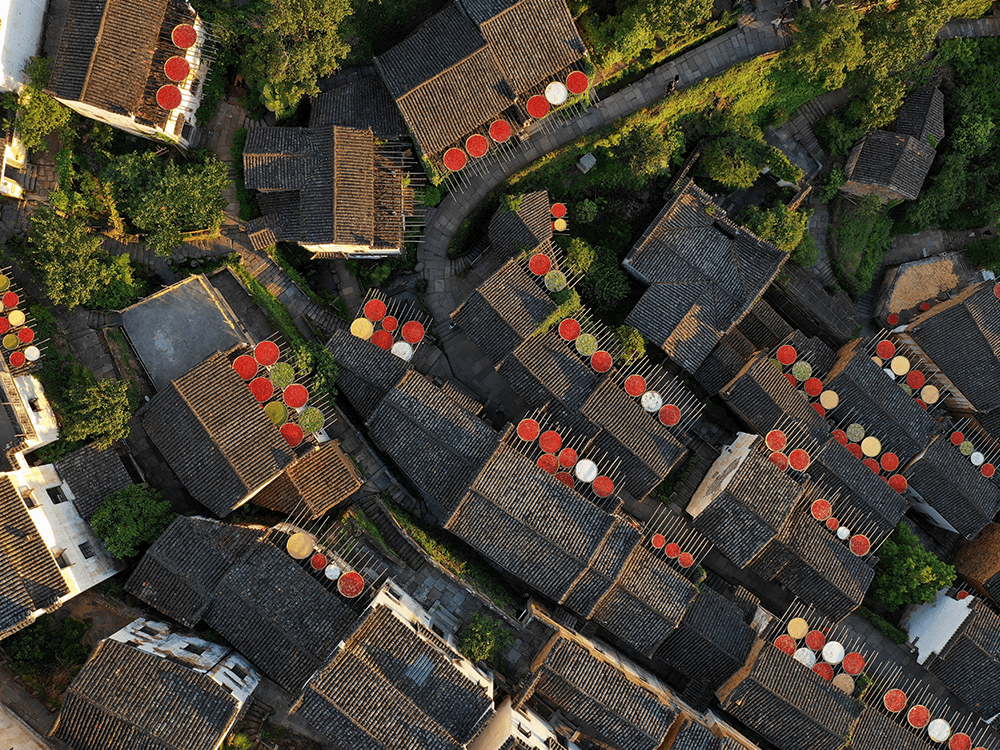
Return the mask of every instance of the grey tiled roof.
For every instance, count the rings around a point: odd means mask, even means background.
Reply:
[[[595,447],[606,452],[610,457],[621,461],[622,481],[627,491],[636,499],[642,499],[661,482],[686,454],[686,449],[654,415],[649,414],[610,377],[606,377],[581,407],[581,413],[594,424],[602,428],[595,441]],[[662,393],[666,403],[671,397],[669,393]]]
[[[490,425],[468,410],[421,374],[411,370],[385,397],[367,420],[368,431],[372,440],[387,453],[421,491],[441,504],[446,514],[452,513],[475,476],[497,448],[501,437]]]
[[[101,642],[68,688],[52,735],[77,750],[172,750],[179,747],[188,750],[215,750],[239,712],[237,701],[228,690],[206,674],[164,657],[147,653],[126,644],[107,639]]]
[[[560,709],[566,717],[586,735],[604,747],[613,747],[617,750],[655,750],[661,746],[677,714],[673,707],[665,704],[654,692],[618,668],[574,641],[562,638],[554,645],[546,656],[532,685],[532,691]]]
[[[285,690],[298,690],[314,672],[327,662],[338,642],[354,629],[357,617],[338,595],[332,593],[304,570],[285,552],[266,542],[258,542],[228,570],[220,581],[203,621]]]
[[[717,488],[707,487],[703,489],[708,495],[717,495],[694,520],[695,528],[717,547],[721,553],[739,567],[747,566],[786,524],[803,491],[802,486],[770,461],[762,450],[752,450],[739,467],[727,486],[719,493]]]
[[[719,339],[746,314],[750,307],[769,285],[787,258],[787,254],[771,244],[761,240],[730,220],[693,181],[688,180],[661,212],[625,258],[625,268],[650,286],[626,320],[691,373],[697,370]]]
[[[991,282],[967,289],[953,299],[935,306],[927,313],[919,317],[907,330],[922,350],[979,411],[989,411],[1000,405],[1000,308],[1000,302],[993,293]]]
[[[764,434],[790,418],[804,428],[809,436],[817,440],[824,440],[829,436],[830,426],[810,405],[800,392],[792,386],[779,369],[765,356],[759,355],[757,359],[743,369],[721,392],[724,398],[735,411],[759,433]]]
[[[907,95],[897,114],[895,125],[895,132],[900,135],[911,136],[937,146],[945,136],[944,119],[944,96],[938,87],[928,85],[914,90]]]
[[[840,399],[840,406],[850,410],[852,420],[861,424],[880,439],[885,450],[895,452],[903,465],[922,450],[937,431],[936,421],[916,401],[910,394],[904,391],[862,350],[844,355],[850,359],[833,370],[831,379],[826,384],[826,388],[835,391]]]
[[[261,534],[260,530],[249,529],[208,519],[178,516],[156,541],[141,559],[126,584],[126,589],[147,604],[187,627],[195,627],[211,603],[217,585],[233,563],[255,544]]]
[[[333,658],[311,678],[292,710],[321,732],[330,742],[360,750],[392,750],[396,748],[425,748],[429,750],[457,750],[474,737],[492,713],[492,700],[483,687],[469,679],[453,665],[449,656],[419,636],[386,607],[379,606],[370,612]]]
[[[334,355],[339,369],[337,387],[363,419],[367,419],[387,393],[397,385],[412,367],[408,362],[366,341],[352,335],[345,326],[335,330],[326,348]]]
[[[106,496],[133,483],[115,448],[97,450],[90,446],[83,446],[56,463],[56,469],[63,481],[68,484],[73,494],[73,503],[81,517],[88,520],[98,508]]]
[[[384,84],[377,75],[370,75],[341,85],[320,94],[313,99],[309,123],[310,127],[334,126],[363,129],[370,128],[376,137],[390,137],[407,134],[406,124]]]
[[[582,57],[585,48],[564,0],[520,0],[502,3],[507,7],[497,8],[496,0],[463,0],[463,5],[476,22],[484,36],[490,43],[502,70],[518,94],[525,94],[537,84],[566,69]]]
[[[546,318],[555,308],[555,304],[540,288],[523,264],[510,260],[480,285],[452,315],[453,320],[469,335],[494,363],[498,363],[520,345],[523,340],[534,333]]]
[[[509,446],[501,444],[496,453],[486,464],[446,527],[500,567],[557,602],[569,592],[574,582],[587,567],[591,557],[612,527],[613,518],[547,473]]]
[[[579,357],[559,335],[555,329],[545,334],[529,337],[498,366],[497,370],[531,407],[540,408],[553,399],[559,400],[569,410],[579,410],[597,385],[598,377]]]
[[[516,210],[512,211],[505,205],[500,206],[491,219],[487,232],[491,246],[498,257],[506,259],[515,257],[524,252],[534,250],[553,237],[551,207],[547,190],[542,190],[524,194],[514,197],[519,203]]]
[[[715,394],[721,390],[752,360],[758,348],[737,327],[732,329],[718,341],[715,347],[693,374],[695,378],[708,393]]]
[[[672,669],[690,678],[707,682],[714,691],[743,665],[756,639],[756,633],[745,623],[743,612],[726,598],[706,586],[700,592],[676,629],[657,650],[654,658],[663,662]]]
[[[423,152],[427,155],[435,154],[501,113],[514,102],[494,53],[478,29],[456,2],[452,2],[425,22],[405,40],[375,59],[375,66]]]
[[[226,516],[249,494],[274,478],[293,461],[294,454],[224,354],[216,353],[171,383],[169,387],[154,395],[138,415],[146,433],[193,497],[218,515]]]
[[[746,316],[737,326],[738,330],[758,349],[769,351],[793,334],[793,329],[764,299],[757,299],[751,306]]]
[[[690,719],[680,730],[677,734],[673,744],[670,750],[721,750],[723,739],[714,735],[707,727]]]
[[[960,533],[969,538],[974,538],[1000,511],[1000,489],[994,481],[983,477],[980,471],[950,441],[946,434],[936,438],[917,462],[906,471],[905,475],[910,486],[949,523]]]
[[[250,501],[254,504],[291,515],[307,512],[314,518],[323,514],[352,495],[363,483],[350,457],[344,454],[337,440],[330,440],[298,459],[284,472],[254,495]]]
[[[849,155],[845,169],[845,173],[848,183],[885,188],[907,200],[912,200],[917,197],[936,155],[935,149],[928,143],[913,137],[880,130],[875,130],[867,135],[863,141],[856,145]]]
[[[307,245],[334,245],[349,249],[398,249],[402,241],[402,216],[404,212],[402,173],[384,156],[378,153],[372,131],[335,126],[312,128],[251,128],[243,155],[246,187],[264,194],[281,193],[281,200],[266,199],[261,206],[263,215],[247,224],[251,236],[268,229],[277,240],[295,241]]]
[[[791,525],[771,544],[776,547],[780,545],[787,556],[780,569],[771,575],[793,594],[808,602],[817,610],[834,622],[839,622],[860,605],[874,576],[874,568],[852,553],[846,545],[814,520],[806,511],[798,513]],[[769,550],[762,557],[762,565],[768,565]],[[757,566],[751,564],[751,569],[757,571]]]
[[[851,750],[885,750],[889,748],[896,750],[931,750],[934,746],[922,732],[914,732],[908,725],[895,719],[884,710],[880,703],[866,707],[861,716],[850,745]]]
[[[49,549],[29,515],[26,506],[8,476],[4,474],[0,478],[0,517],[4,518],[0,530],[0,639],[31,622],[33,612],[38,609],[46,609],[57,604],[60,597],[69,594],[69,590]]]
[[[974,605],[974,614],[965,620],[936,659],[929,663],[927,667],[946,687],[983,717],[990,718],[1000,712],[1000,617],[981,600]]]
[[[762,643],[760,652],[748,673],[734,684],[727,685],[720,697],[722,708],[783,750],[842,750],[863,709],[860,702],[846,695],[806,667],[769,643]]]

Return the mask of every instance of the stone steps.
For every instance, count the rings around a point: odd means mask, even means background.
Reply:
[[[398,525],[376,493],[366,493],[359,498],[358,503],[365,516],[375,524],[386,543],[412,570],[419,570],[427,563],[423,553],[403,530]]]

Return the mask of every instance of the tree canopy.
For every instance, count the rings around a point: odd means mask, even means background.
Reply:
[[[71,385],[63,400],[63,411],[62,438],[72,441],[84,441],[93,438],[93,446],[99,450],[107,448],[116,440],[123,439],[130,434],[130,409],[127,381],[110,379],[96,380],[92,377]]]
[[[17,95],[10,93],[3,95],[3,107],[13,113],[13,117],[3,124],[6,129],[15,126],[24,149],[35,150],[45,147],[45,138],[51,133],[65,126],[71,121],[72,111],[43,92],[48,82],[51,64],[47,58],[32,57],[26,65],[23,71],[28,82]]]
[[[791,252],[799,245],[808,226],[809,215],[803,212],[789,210],[779,203],[768,209],[762,209],[757,206],[750,206],[742,212],[739,218],[741,224],[759,237],[772,243],[785,252]]]
[[[862,14],[849,3],[830,3],[822,8],[804,8],[796,14],[795,22],[798,32],[794,38],[794,44],[785,56],[785,62],[811,81],[822,85],[830,91],[844,85],[848,73],[856,68],[864,61],[865,53],[861,28]]]
[[[223,224],[226,204],[223,192],[229,183],[227,166],[213,156],[197,161],[180,164],[159,157],[153,151],[123,155],[111,161],[103,171],[101,177],[109,185],[117,207],[134,227],[149,234],[144,241],[159,254],[168,255],[184,241],[183,233],[203,230],[216,231]]]
[[[871,592],[887,609],[896,610],[908,604],[916,604],[934,601],[938,591],[951,585],[956,577],[955,568],[939,560],[935,555],[924,548],[919,539],[905,522],[900,522],[893,534],[881,547]]]
[[[90,520],[90,525],[103,542],[109,553],[120,560],[136,556],[144,546],[152,544],[173,520],[176,514],[171,510],[169,502],[161,498],[159,491],[134,484],[106,496]]]

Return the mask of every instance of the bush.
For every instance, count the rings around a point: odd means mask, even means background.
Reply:
[[[965,253],[968,259],[976,265],[995,272],[1000,271],[1000,237],[996,237],[980,240],[970,243],[965,249]]]
[[[918,538],[905,522],[900,522],[892,535],[880,548],[876,573],[870,593],[889,610],[896,610],[906,605],[934,602],[938,591],[952,585],[956,576],[955,568],[944,563],[923,547]]]
[[[857,298],[873,286],[875,274],[884,255],[891,247],[893,226],[882,206],[880,197],[876,194],[870,194],[860,199],[856,206],[842,200],[840,204],[842,208],[839,227],[835,230],[836,254],[833,259],[833,267],[842,284],[853,298]]]
[[[90,627],[90,621],[82,621],[71,618],[66,618],[60,621],[48,615],[3,641],[3,650],[12,661],[20,668],[31,672],[40,671],[53,672],[56,667],[75,666],[82,665],[88,658],[90,650],[81,640]]]
[[[474,663],[483,662],[496,665],[502,653],[513,645],[514,639],[510,631],[500,619],[478,613],[473,615],[471,622],[458,634],[458,645],[461,652]]]
[[[622,325],[615,328],[615,337],[621,345],[623,349],[622,357],[624,364],[629,364],[646,355],[646,341],[640,332],[632,326]]]
[[[573,238],[564,249],[569,269],[575,273],[580,274],[584,274],[588,272],[593,265],[596,255],[594,249],[584,240],[580,238]]]
[[[699,159],[699,168],[702,174],[730,190],[747,189],[753,186],[759,176],[760,170],[746,155],[740,152],[726,148],[725,144],[718,140],[706,146]]]
[[[423,192],[422,201],[424,205],[432,207],[436,206],[442,201],[442,194],[440,188],[434,185],[428,185]]]
[[[897,644],[904,644],[907,640],[907,634],[899,628],[891,623],[883,617],[871,611],[864,607],[860,607],[855,611],[859,616],[868,620],[884,635]]]
[[[171,509],[168,501],[161,499],[160,493],[153,489],[145,489],[139,485],[131,485],[106,496],[90,520],[90,524],[96,534],[101,538],[110,554],[119,559],[135,557],[144,546],[152,544],[170,524],[176,515]]]
[[[256,199],[245,186],[243,159],[243,154],[248,133],[247,127],[240,127],[234,133],[233,142],[231,146],[231,156],[234,175],[234,181],[236,194],[239,205],[239,217],[241,221],[249,221],[260,216],[260,211]]]
[[[809,268],[815,265],[818,260],[818,249],[812,236],[806,231],[797,247],[790,253],[790,261],[804,268]]]
[[[110,185],[111,192],[121,212],[138,230],[148,233],[145,243],[161,255],[168,255],[184,241],[184,232],[217,232],[223,223],[226,204],[223,193],[229,183],[228,166],[213,156],[206,156],[202,162],[190,162],[182,165],[160,158],[153,152],[126,154],[117,158],[102,172],[102,179]]]
[[[580,293],[590,306],[599,311],[611,311],[629,294],[630,287],[628,278],[619,265],[617,255],[607,248],[599,247],[595,249],[595,259],[588,272],[578,286]]]
[[[599,211],[599,207],[597,202],[589,199],[585,199],[576,204],[573,215],[576,221],[582,224],[590,224],[595,220]]]
[[[748,229],[759,237],[772,243],[785,252],[790,252],[798,247],[806,233],[809,217],[806,212],[791,211],[779,203],[764,211],[756,206],[750,206],[741,213],[739,220]]]
[[[827,203],[836,197],[840,187],[844,185],[846,181],[846,177],[844,171],[839,168],[834,168],[828,173],[826,181],[823,186],[816,191],[816,195],[821,202]]]
[[[96,380],[87,372],[88,376],[71,385],[65,396],[62,415],[63,419],[61,438],[75,442],[93,439],[93,445],[98,451],[110,447],[114,441],[128,437],[130,413],[128,382],[124,380]]]
[[[5,123],[5,127],[16,126],[21,143],[26,150],[37,150],[45,147],[45,139],[51,133],[68,125],[72,117],[72,111],[45,93],[44,89],[48,82],[52,63],[46,58],[32,57],[24,68],[24,73],[28,81],[16,97],[12,94],[4,96],[4,106],[14,111],[14,121]]]
[[[134,275],[134,265],[127,255],[119,255],[108,258],[106,268],[108,275],[105,285],[95,290],[84,306],[89,308],[103,310],[121,310],[129,306],[148,293],[148,287],[142,279],[136,279]]]

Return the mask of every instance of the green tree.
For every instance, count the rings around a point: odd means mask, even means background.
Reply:
[[[611,311],[628,295],[630,288],[628,278],[619,265],[617,255],[612,251],[602,246],[595,249],[596,256],[592,266],[578,286],[580,293],[590,306],[599,311]]]
[[[791,251],[789,260],[800,266],[800,267],[807,268],[814,266],[818,259],[818,249],[812,236],[808,232],[803,234],[801,241],[796,248]]]
[[[51,63],[47,58],[32,57],[23,69],[27,82],[18,94],[3,94],[3,107],[14,113],[13,119],[9,119],[4,123],[5,129],[15,125],[23,147],[28,150],[36,150],[45,147],[45,138],[53,132],[67,125],[72,118],[72,111],[45,93],[44,89],[49,79]]]
[[[11,636],[3,642],[3,648],[8,657],[20,668],[34,672],[51,673],[56,667],[82,665],[88,658],[91,649],[82,643],[82,639],[90,627],[90,621],[81,621],[70,617],[59,621],[52,617],[44,617],[22,630]]]
[[[949,586],[954,582],[956,575],[955,568],[944,563],[923,547],[918,538],[905,522],[900,522],[892,536],[882,545],[871,592],[888,610],[896,610],[906,605],[933,602],[938,591]]]
[[[798,32],[794,38],[794,45],[785,55],[785,62],[809,80],[831,90],[843,87],[848,74],[863,62],[865,55],[862,33],[860,27],[863,15],[848,2],[828,3],[824,8],[803,9],[796,14],[795,22]]]
[[[800,243],[808,227],[809,215],[803,212],[791,211],[779,203],[766,210],[751,205],[741,213],[739,220],[744,226],[759,237],[772,243],[785,252],[792,252]]]
[[[15,251],[37,282],[43,286],[47,298],[54,304],[70,307],[89,303],[91,298],[104,292],[111,285],[119,282],[124,269],[112,262],[108,253],[102,248],[100,240],[90,233],[82,219],[61,216],[47,206],[41,206],[31,215],[28,242],[15,243]],[[127,267],[127,282],[131,282],[131,268]]]
[[[646,355],[646,340],[638,330],[630,326],[622,325],[615,328],[615,336],[617,340],[621,345],[623,349],[622,357],[625,364],[629,364]]]
[[[705,176],[730,190],[747,189],[753,186],[759,176],[760,170],[746,154],[738,149],[729,147],[727,143],[719,139],[706,146],[699,159],[699,166],[701,171]]]
[[[74,383],[65,394],[62,431],[62,438],[72,441],[81,441],[92,439],[94,447],[100,450],[110,447],[115,440],[123,439],[130,434],[130,410],[127,381],[110,379],[95,381],[92,377],[84,382]]]
[[[964,251],[969,260],[976,265],[995,272],[1000,271],[1000,237],[993,237],[972,242],[967,245]]]
[[[472,618],[471,622],[459,633],[458,640],[459,650],[474,663],[481,662],[496,664],[503,651],[509,648],[514,643],[514,639],[510,631],[501,620],[477,612]]]
[[[179,165],[173,161],[160,158],[153,152],[126,154],[115,159],[103,171],[102,178],[110,187],[114,200],[125,218],[140,231],[148,233],[146,243],[162,255],[168,255],[183,242],[183,233],[195,231],[217,231],[223,222],[226,203],[223,192],[229,184],[228,167],[213,156],[206,156],[203,162],[190,162]]]
[[[90,520],[91,527],[102,540],[109,553],[120,560],[136,556],[143,546],[152,544],[173,520],[176,515],[171,509],[169,502],[161,498],[160,493],[153,489],[145,489],[139,485],[131,485],[106,496]]]
[[[280,117],[294,109],[302,98],[319,93],[318,80],[334,72],[350,50],[342,25],[351,11],[350,0],[270,0],[259,6],[262,11],[249,20],[250,31],[244,37],[241,68],[247,81],[261,97],[266,107]]]
[[[595,250],[584,239],[575,236],[564,249],[569,268],[574,272],[580,274],[584,274],[588,272],[594,263],[596,255]]]
[[[683,139],[679,131],[670,130],[666,138],[653,123],[643,121],[639,121],[623,133],[613,151],[614,156],[626,166],[631,174],[642,181],[646,178],[665,171],[669,165],[672,156],[677,152],[683,150]]]
[[[711,16],[713,4],[711,0],[625,0],[619,7],[619,13],[606,19],[602,24],[602,30],[609,36],[610,48],[606,50],[600,64],[604,65],[621,60],[628,61],[648,50],[655,48],[659,39],[666,47],[674,44]]]

